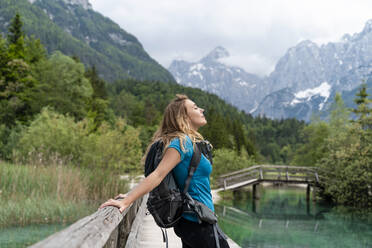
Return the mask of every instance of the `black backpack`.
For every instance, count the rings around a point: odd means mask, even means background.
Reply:
[[[158,186],[151,191],[147,203],[147,208],[154,218],[158,226],[165,228],[174,227],[177,222],[181,217],[182,213],[191,210],[187,209],[187,202],[190,200],[187,191],[189,187],[191,179],[200,161],[201,155],[200,150],[204,151],[207,158],[211,158],[211,149],[209,143],[203,142],[195,144],[194,152],[190,164],[188,174],[183,192],[181,192],[175,180],[172,172],[169,173]],[[162,158],[163,149],[163,145],[162,141],[156,141],[151,147],[145,161],[145,176],[147,176],[156,169]]]

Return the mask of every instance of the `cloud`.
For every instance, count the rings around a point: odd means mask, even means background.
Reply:
[[[176,0],[161,0],[157,1],[147,0],[90,0],[94,9],[118,23],[123,29],[137,37],[149,54],[167,68],[173,59],[184,59],[190,61],[196,61],[218,45],[225,47],[232,54],[231,62],[244,63],[239,65],[252,73],[262,74],[269,73],[280,57],[284,55],[287,49],[294,46],[301,40],[309,39],[319,43],[324,43],[338,40],[346,33],[353,33],[361,31],[366,21],[371,18],[372,1],[358,0],[351,1],[341,0],[333,0],[325,1],[317,0],[309,1],[287,0],[263,0],[259,1],[247,0],[190,0],[186,1]]]

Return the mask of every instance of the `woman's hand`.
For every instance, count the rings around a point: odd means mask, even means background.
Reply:
[[[127,198],[128,193],[124,194],[120,194],[118,195],[113,199],[117,200],[124,199],[126,196]]]
[[[119,210],[121,213],[131,204],[126,204],[124,200],[120,200],[110,199],[109,200],[102,204],[99,208],[99,209],[103,208],[107,206],[113,206],[119,208]]]

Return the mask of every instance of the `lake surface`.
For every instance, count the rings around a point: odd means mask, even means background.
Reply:
[[[37,242],[58,231],[66,227],[68,224],[55,224],[51,225],[35,225],[23,227],[14,227],[10,228],[0,229],[0,248],[19,248],[26,247]]]
[[[361,215],[343,208],[338,208],[310,201],[307,205],[306,196],[306,188],[283,186],[277,187],[270,186],[266,187],[260,187],[260,200],[252,200],[252,191],[241,192],[235,195],[234,200],[222,200],[216,207],[216,211],[219,217],[219,224],[226,234],[242,247],[247,248],[262,248],[327,247],[372,248],[372,223],[367,221],[366,215]]]

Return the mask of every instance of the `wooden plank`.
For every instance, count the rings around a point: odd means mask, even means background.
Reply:
[[[253,179],[251,180],[245,181],[231,185],[226,187],[226,190],[234,189],[246,186],[258,181],[260,180],[257,179]]]
[[[163,241],[163,235],[161,229],[156,224],[152,216],[150,215],[145,215],[143,219],[141,227],[139,230],[136,240],[137,243],[135,247],[142,248],[155,248],[166,247],[166,245]],[[180,248],[183,246],[181,241],[174,232],[172,228],[168,228],[167,231],[168,240],[169,244],[168,244],[170,248]]]
[[[139,247],[138,245],[137,238],[141,225],[142,227],[144,217],[145,217],[147,209],[146,205],[149,194],[146,194],[143,198],[143,200],[140,207],[132,224],[132,227],[128,236],[127,243],[126,241],[125,248],[132,248]]]
[[[150,215],[145,215],[140,229],[137,238],[137,244],[136,248],[165,248],[166,244],[163,242],[163,238],[161,230],[156,224],[152,216]],[[174,232],[173,228],[167,228],[168,244],[169,248],[182,248],[182,244],[181,240]],[[239,248],[240,246],[236,244],[233,240],[228,237],[228,241],[230,248]]]

